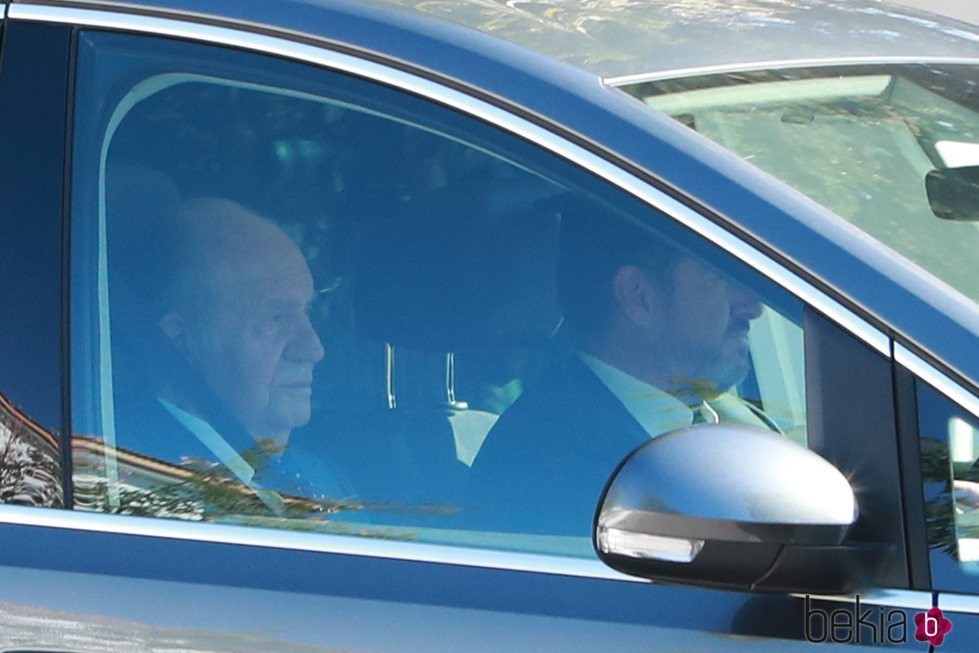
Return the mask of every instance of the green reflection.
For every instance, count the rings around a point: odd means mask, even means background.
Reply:
[[[977,76],[974,66],[876,66],[748,72],[638,84],[624,89],[789,184],[979,303],[979,275],[975,265],[979,248],[979,224],[937,219],[932,212],[925,189],[925,176],[932,170],[979,164],[979,115],[975,101]]]

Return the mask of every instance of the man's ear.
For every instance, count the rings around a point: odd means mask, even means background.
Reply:
[[[624,266],[618,269],[614,281],[614,291],[616,299],[623,312],[630,321],[643,328],[650,328],[655,324],[658,318],[657,313],[656,288],[650,281],[647,274],[637,267],[633,266]]]
[[[184,315],[174,312],[166,314],[160,318],[159,323],[160,329],[168,340],[181,352],[186,352],[186,327]]]

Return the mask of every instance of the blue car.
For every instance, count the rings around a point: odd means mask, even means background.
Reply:
[[[979,627],[979,28],[874,0],[573,1],[569,0],[269,0],[37,0],[0,2],[0,268],[0,651],[792,651],[832,645],[968,652]]]

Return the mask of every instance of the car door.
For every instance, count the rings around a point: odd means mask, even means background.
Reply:
[[[810,641],[917,646],[912,635],[885,628],[931,606],[929,586],[911,582],[905,539],[889,338],[788,271],[647,185],[637,199],[634,180],[551,133],[445,86],[358,57],[249,33],[128,15],[27,7],[5,26],[1,86],[7,118],[2,127],[25,145],[3,149],[11,208],[4,218],[8,305],[17,319],[4,336],[4,404],[60,468],[28,456],[30,479],[53,473],[64,489],[42,496],[47,507],[1,506],[0,596],[3,603],[5,649],[154,650],[176,646],[200,650],[622,649],[803,647]],[[852,537],[891,548],[861,598],[752,593],[652,584],[615,573],[597,562],[587,533],[568,535],[463,520],[468,472],[500,415],[552,359],[570,353],[553,333],[559,313],[550,280],[562,205],[568,198],[607,209],[610,229],[630,221],[694,254],[759,297],[768,315],[751,348],[756,364],[738,392],[759,402],[791,434],[853,475],[864,516]],[[141,341],[154,315],[148,287],[183,259],[154,260],[178,214],[201,197],[231,199],[290,237],[330,302],[288,317],[322,341],[325,356],[307,353],[314,375],[310,415],[293,419],[291,442],[319,494],[290,486],[273,497],[239,473],[214,477],[209,452],[182,430],[186,451],[153,425],[166,392],[155,377],[183,351],[167,341]],[[179,377],[203,405],[223,402],[222,394],[198,368]],[[209,406],[193,412],[224,412],[227,438],[246,418]],[[872,611],[872,626],[849,617],[858,606]],[[202,504],[187,489],[213,490]],[[7,503],[29,503],[16,491]],[[277,500],[296,512],[274,511]]]

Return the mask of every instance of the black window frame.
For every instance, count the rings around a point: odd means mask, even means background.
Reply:
[[[0,286],[0,304],[18,316],[13,325],[8,321],[0,345],[0,390],[40,427],[59,436],[63,507],[71,508],[69,422],[67,293],[65,273],[68,165],[69,115],[73,42],[73,29],[66,25],[20,23],[8,19],[3,22],[0,61],[0,138],[5,145],[0,151],[0,178],[6,182],[3,194],[5,211],[0,222],[3,282]]]

